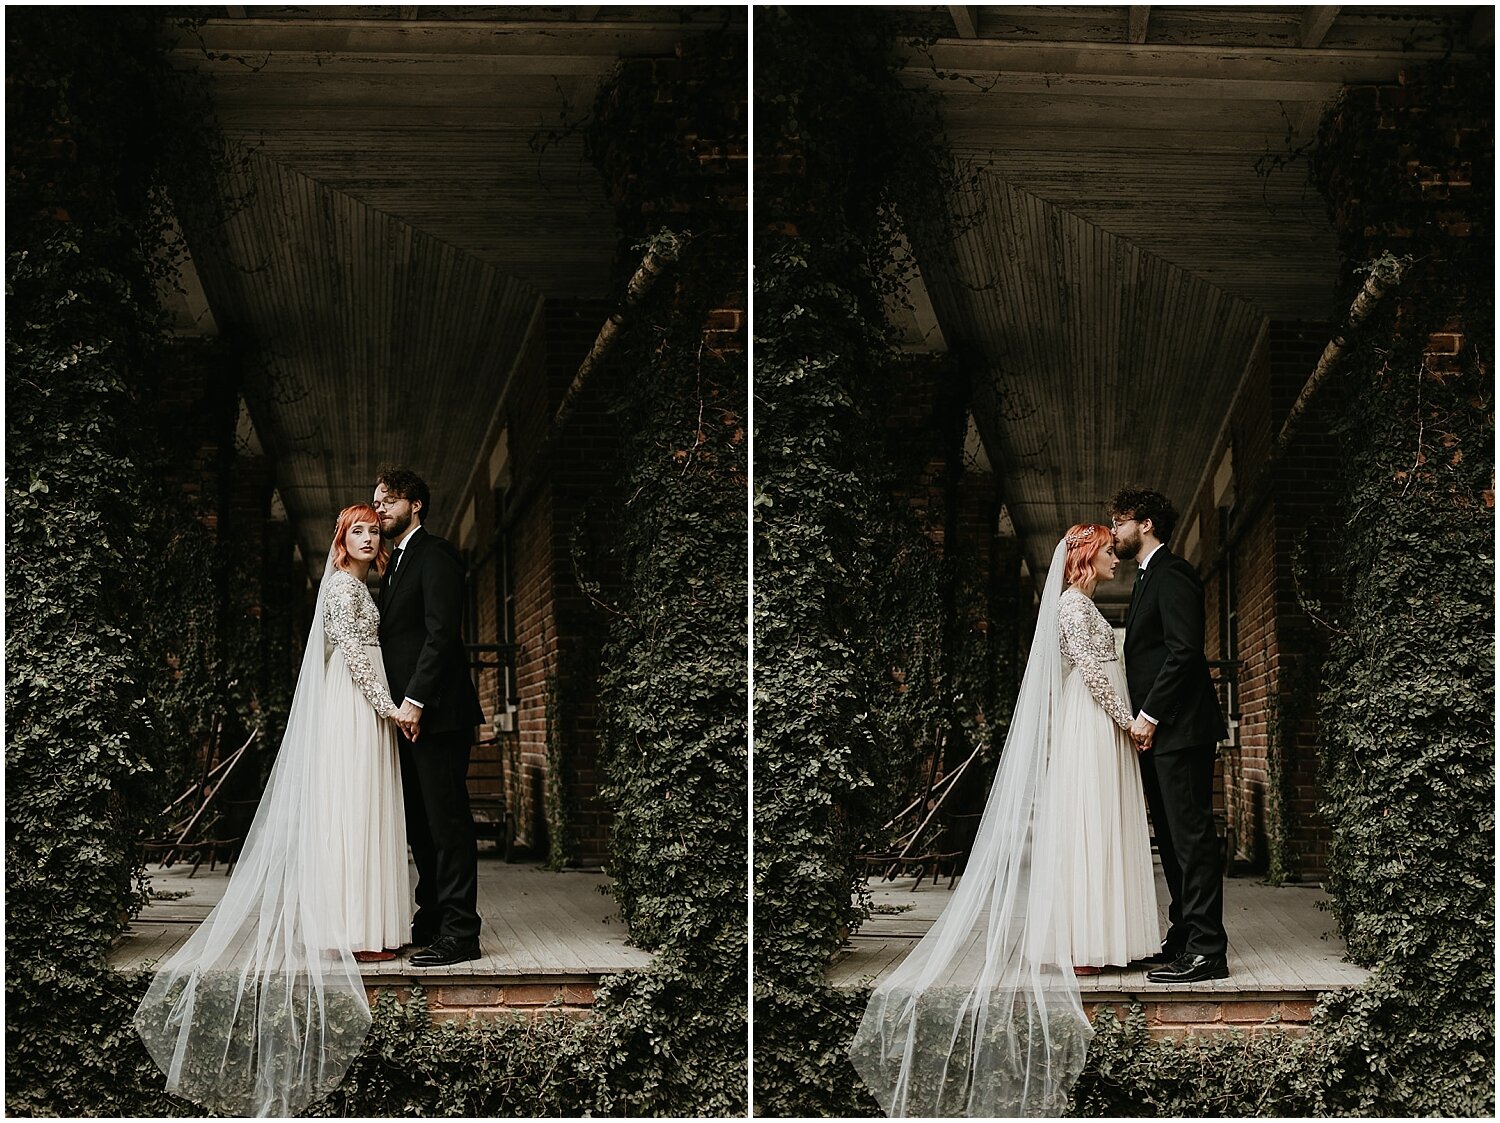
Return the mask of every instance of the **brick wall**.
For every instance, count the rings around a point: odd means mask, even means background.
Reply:
[[[1185,531],[1197,518],[1200,530],[1198,566],[1205,583],[1206,649],[1209,659],[1238,659],[1237,688],[1240,719],[1231,750],[1221,755],[1216,786],[1216,809],[1225,825],[1231,860],[1261,871],[1269,857],[1268,829],[1277,805],[1272,786],[1278,782],[1284,795],[1286,864],[1295,877],[1318,877],[1324,869],[1328,834],[1320,813],[1316,711],[1317,670],[1325,642],[1316,625],[1299,607],[1292,562],[1300,547],[1320,557],[1331,547],[1330,507],[1337,499],[1336,450],[1320,410],[1311,412],[1285,455],[1272,464],[1272,448],[1286,417],[1330,337],[1327,325],[1272,321],[1252,358],[1230,416],[1225,438],[1209,460],[1215,466],[1228,454],[1233,474],[1221,496],[1216,472],[1210,472],[1202,492],[1184,509],[1181,526]],[[1275,777],[1269,758],[1273,722],[1279,720],[1282,776]],[[1233,636],[1226,627],[1231,607],[1234,615]]]
[[[597,676],[608,616],[583,592],[574,574],[573,539],[579,533],[590,580],[599,581],[605,599],[618,589],[619,576],[611,548],[624,499],[618,480],[620,437],[608,406],[615,391],[607,364],[593,369],[561,432],[551,433],[557,406],[616,303],[548,295],[518,363],[498,424],[480,455],[474,490],[459,507],[472,503],[475,516],[466,540],[474,585],[472,642],[502,643],[502,574],[508,571],[513,599],[517,708],[508,729],[501,728],[505,701],[498,674],[483,672],[478,683],[486,717],[469,776],[474,796],[504,796],[518,844],[538,854],[547,848],[543,795],[548,781],[548,687],[555,691],[554,735],[560,740],[569,821],[584,864],[605,859],[611,816],[599,798]],[[605,153],[603,175],[623,236],[613,271],[616,291],[640,264],[639,237],[670,222],[692,226],[700,212],[718,216],[747,210],[744,88],[722,77],[729,62],[687,46],[669,58],[626,60],[625,85],[642,81],[654,90],[645,118],[632,118],[632,128],[655,127],[678,142],[674,159],[652,150],[650,166],[636,166],[628,146]],[[726,271],[726,290],[703,326],[704,345],[721,352],[744,352],[743,235],[724,240],[739,271]],[[612,106],[636,113],[642,106],[617,92]],[[690,105],[704,120],[687,120],[682,105]],[[708,86],[722,87],[723,96],[702,97]],[[551,441],[545,463],[537,455]]]
[[[1338,446],[1329,429],[1327,411],[1335,405],[1323,394],[1308,412],[1275,470],[1274,505],[1276,574],[1277,686],[1280,690],[1289,867],[1296,875],[1315,878],[1325,872],[1330,834],[1320,808],[1322,797],[1318,761],[1320,733],[1316,714],[1322,663],[1327,651],[1328,632],[1303,610],[1293,567],[1299,553],[1314,571],[1327,563],[1337,548],[1336,511],[1340,494]],[[1272,321],[1269,332],[1268,374],[1272,420],[1279,431],[1328,342],[1332,330],[1326,325]],[[1320,584],[1302,590],[1327,601],[1330,592]]]
[[[504,440],[508,455],[497,479],[482,470],[466,503],[474,503],[475,521],[469,537],[474,608],[473,643],[504,643],[502,623],[507,572],[513,604],[517,709],[507,730],[498,718],[507,708],[502,676],[494,671],[480,672],[479,689],[487,720],[470,762],[471,795],[505,799],[516,844],[537,854],[547,847],[543,794],[547,779],[548,689],[556,689],[556,715],[579,859],[590,865],[604,860],[609,817],[597,798],[594,682],[603,623],[573,578],[572,534],[586,513],[594,535],[618,499],[614,477],[619,445],[606,409],[608,390],[601,377],[589,383],[543,464],[538,458],[564,392],[592,344],[610,308],[604,301],[549,299],[519,357],[498,430],[480,458],[481,465],[501,464],[495,445]]]

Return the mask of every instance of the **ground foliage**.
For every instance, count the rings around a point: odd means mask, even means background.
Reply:
[[[1381,105],[1357,95],[1326,119],[1316,171],[1334,211],[1354,291],[1358,266],[1392,251],[1417,261],[1394,301],[1361,330],[1330,394],[1349,406],[1343,420],[1342,601],[1317,703],[1323,725],[1333,907],[1353,958],[1375,970],[1370,983],[1321,1002],[1308,1035],[1230,1033],[1208,1041],[1151,1041],[1139,1007],[1121,1021],[1104,1011],[1069,1113],[1085,1116],[1423,1114],[1486,1115],[1493,1113],[1493,975],[1492,558],[1493,425],[1491,251],[1492,151],[1477,145],[1465,167],[1475,186],[1463,208],[1478,218],[1470,238],[1442,194],[1421,192],[1417,167],[1450,161],[1454,124],[1415,117],[1381,130]],[[874,607],[883,587],[875,528],[886,524],[880,496],[891,465],[873,452],[871,399],[887,366],[880,294],[891,192],[911,174],[910,143],[941,132],[916,127],[893,82],[877,22],[857,29],[831,15],[784,10],[757,19],[758,221],[757,239],[756,722],[756,1077],[758,1110],[767,1115],[869,1115],[878,1111],[845,1059],[866,996],[828,989],[823,972],[844,931],[859,921],[848,895],[852,847],[883,809],[882,790],[900,770],[895,701],[881,683],[882,652]],[[1455,80],[1400,95],[1425,98],[1487,137],[1490,76],[1454,71]],[[1462,330],[1467,345],[1452,368],[1424,370],[1423,347],[1431,331]],[[906,619],[916,651],[936,634]],[[939,694],[936,675],[906,680]]]
[[[186,738],[200,742],[212,713],[276,719],[277,639],[233,617],[233,561],[162,478],[176,451],[143,407],[170,362],[156,287],[173,265],[157,254],[169,222],[165,196],[217,199],[212,112],[167,65],[159,11],[27,8],[7,18],[9,222],[7,704],[7,1108],[15,1114],[193,1116],[196,1106],[170,1097],[129,1021],[148,980],[109,971],[104,956],[143,897],[136,841]],[[733,355],[699,355],[703,309],[745,282],[720,259],[698,257],[621,341],[623,416],[641,428],[622,469],[640,491],[624,523],[623,590],[605,685],[614,790],[619,801],[657,800],[632,818],[613,860],[636,941],[657,953],[651,969],[605,981],[591,1018],[433,1026],[421,994],[379,1002],[368,1045],[337,1092],[309,1112],[328,1115],[706,1115],[738,1112],[744,1106],[744,428],[723,420],[745,406]],[[677,454],[705,395],[714,397],[716,427],[696,443],[686,470]],[[291,610],[301,590],[282,589]]]

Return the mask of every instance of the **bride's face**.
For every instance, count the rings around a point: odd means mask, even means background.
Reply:
[[[345,536],[345,548],[350,557],[367,563],[372,562],[378,553],[380,542],[380,525],[373,521],[357,521],[351,525]]]
[[[1094,574],[1098,583],[1103,583],[1113,579],[1119,563],[1113,544],[1106,546],[1095,554],[1093,561]]]

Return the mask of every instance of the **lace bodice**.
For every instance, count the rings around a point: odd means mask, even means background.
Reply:
[[[1128,729],[1133,719],[1132,712],[1111,683],[1104,664],[1118,659],[1113,631],[1090,597],[1078,589],[1068,588],[1058,601],[1059,641],[1062,655],[1073,665],[1095,700],[1118,725]]]
[[[328,578],[330,584],[325,601],[323,623],[326,642],[342,651],[352,679],[380,716],[385,717],[395,708],[387,687],[368,656],[366,646],[379,644],[379,612],[366,586],[350,572],[335,569]]]

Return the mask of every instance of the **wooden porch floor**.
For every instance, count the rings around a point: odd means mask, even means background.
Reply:
[[[479,908],[483,922],[480,959],[447,967],[414,968],[404,958],[361,966],[371,988],[416,983],[591,983],[603,975],[647,967],[651,954],[625,944],[626,930],[613,899],[600,892],[609,879],[597,870],[553,872],[522,864],[511,865],[482,855],[479,861]],[[216,873],[204,866],[190,878],[190,865],[179,864],[164,870],[148,866],[153,892],[158,895],[129,926],[109,956],[110,965],[125,974],[151,968],[183,943],[221,897],[227,884],[222,865]]]
[[[1231,878],[1225,881],[1224,919],[1229,939],[1229,978],[1190,985],[1151,983],[1144,978],[1147,967],[1104,970],[1101,974],[1078,979],[1084,1001],[1128,999],[1220,1001],[1272,998],[1301,998],[1358,985],[1370,976],[1367,970],[1344,961],[1345,945],[1336,933],[1333,917],[1317,906],[1326,896],[1317,886],[1289,885],[1275,889],[1251,878]],[[876,913],[830,966],[829,979],[837,987],[852,989],[874,984],[898,965],[928,930],[950,897],[946,877],[934,886],[930,880],[913,891],[910,876],[895,882],[871,882],[871,892],[877,908],[905,910]],[[1168,898],[1158,865],[1157,894],[1163,932]]]

